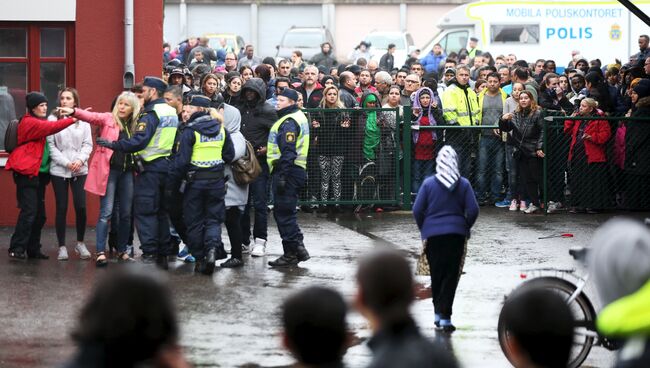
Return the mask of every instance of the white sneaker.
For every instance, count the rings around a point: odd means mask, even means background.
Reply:
[[[85,260],[90,259],[91,255],[86,246],[84,243],[77,243],[76,247],[75,245],[75,250],[78,255],[79,253],[80,259]]]
[[[520,201],[520,203],[519,210],[523,212],[524,211],[527,209],[527,205],[526,201],[522,201],[524,200]]]
[[[532,214],[537,212],[540,208],[531,203],[528,208],[523,212],[526,214]]]
[[[61,261],[68,260],[69,258],[67,250],[68,249],[64,246],[60,247],[59,248],[57,259]]]
[[[510,204],[509,209],[509,211],[517,211],[518,209],[518,201],[517,199],[513,199]]]
[[[266,240],[262,239],[258,239],[256,238],[255,237],[253,246],[251,252],[251,256],[256,257],[263,257],[265,254],[265,250]]]

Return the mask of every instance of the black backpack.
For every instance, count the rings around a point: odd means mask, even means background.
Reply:
[[[4,148],[7,153],[11,153],[18,145],[18,137],[17,139],[18,131],[18,126],[21,119],[15,119],[10,121],[6,129],[4,139]]]

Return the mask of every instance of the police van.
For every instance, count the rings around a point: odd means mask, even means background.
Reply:
[[[572,51],[577,50],[585,58],[589,60],[598,58],[605,64],[612,63],[616,57],[625,63],[629,56],[638,52],[638,37],[643,34],[650,34],[650,28],[617,1],[594,0],[550,1],[501,1],[485,0],[466,4],[453,9],[443,16],[437,25],[440,31],[421,51],[421,57],[425,56],[438,42],[447,53],[466,48],[470,37],[479,39],[479,50],[490,52],[493,57],[513,53],[519,58],[533,63],[536,59],[553,59],[559,67],[565,66],[571,59]],[[632,2],[646,14],[650,14],[650,0],[638,0]]]

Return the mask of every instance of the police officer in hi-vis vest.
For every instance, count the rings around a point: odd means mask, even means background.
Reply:
[[[163,198],[165,186],[169,169],[168,158],[171,152],[178,124],[178,117],[175,109],[168,105],[162,97],[167,85],[162,79],[154,77],[145,77],[143,84],[143,94],[145,105],[136,125],[135,132],[131,138],[115,141],[109,141],[101,137],[97,138],[97,144],[117,151],[133,153],[138,170],[134,188],[134,211],[136,227],[143,254],[142,259],[144,263],[155,263],[162,269],[168,269],[167,255],[171,254],[170,243],[169,221]]]
[[[283,267],[295,265],[310,258],[308,253],[303,244],[303,235],[297,223],[297,207],[298,195],[305,182],[308,150],[309,146],[309,126],[307,117],[297,106],[298,95],[296,91],[286,88],[277,98],[278,119],[270,130],[267,148],[267,160],[270,171],[273,177],[272,188],[274,195],[274,202],[273,213],[282,240],[284,254],[276,260],[268,262],[271,267]]]
[[[192,255],[196,258],[195,271],[210,275],[214,272],[216,259],[223,259],[227,257],[221,238],[221,226],[225,218],[225,189],[224,164],[232,162],[235,153],[232,141],[222,122],[223,118],[217,115],[211,115],[209,109],[212,101],[206,96],[194,95],[190,99],[186,109],[191,115],[181,136],[175,157],[170,167],[171,188],[178,188],[183,194],[183,216],[187,229],[187,237],[186,241]]]

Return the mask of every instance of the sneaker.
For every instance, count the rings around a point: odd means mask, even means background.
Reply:
[[[127,245],[126,250],[130,257],[133,258],[134,258],[134,246],[132,245]]]
[[[196,261],[195,257],[190,254],[188,256],[187,255],[183,261],[186,263],[195,263]]]
[[[524,212],[526,214],[532,214],[537,212],[541,209],[540,208],[531,203],[528,207]]]
[[[439,329],[446,333],[451,333],[455,331],[456,329],[456,327],[452,324],[451,320],[447,319],[441,319],[439,325]]]
[[[266,240],[262,239],[255,238],[254,240],[254,244],[250,253],[252,257],[263,257],[265,254],[265,250]]]
[[[509,211],[517,211],[519,206],[518,201],[515,199],[514,199],[510,202]]]
[[[69,259],[67,248],[64,246],[60,247],[59,248],[57,259],[61,261],[64,261]]]
[[[528,206],[526,202],[527,201],[520,201],[519,210],[523,212],[524,211],[528,208]]]
[[[242,254],[246,254],[250,253],[251,249],[251,248],[250,244],[242,244]]]
[[[186,257],[190,255],[189,250],[187,246],[184,246],[179,252],[177,256],[178,259],[181,260],[185,260]]]
[[[224,262],[220,264],[220,267],[225,268],[235,268],[242,267],[244,264],[242,260],[236,258],[232,258],[231,256],[231,258]]]
[[[548,206],[548,213],[558,212],[561,211],[565,210],[565,208],[561,202],[557,202],[549,201]]]
[[[91,258],[91,255],[86,246],[84,243],[78,243],[75,247],[75,252],[79,255],[81,260],[87,260]]]
[[[506,208],[510,206],[511,204],[511,202],[507,200],[504,199],[504,200],[496,202],[495,205],[495,207],[502,208]]]

